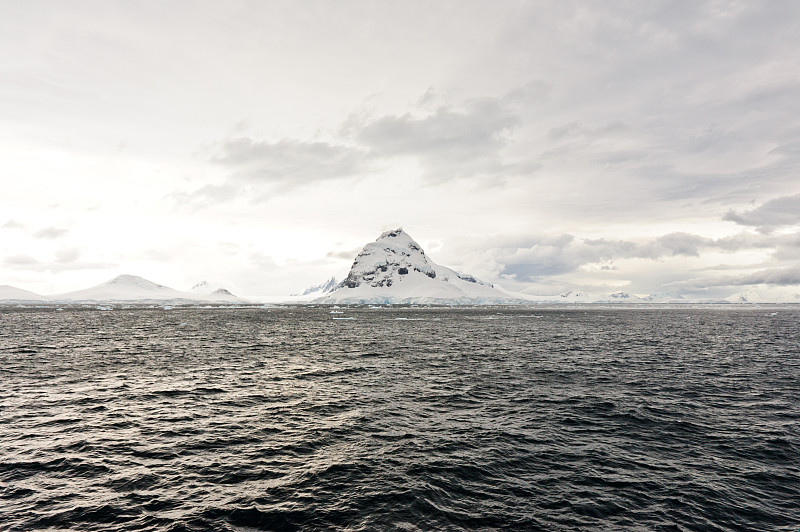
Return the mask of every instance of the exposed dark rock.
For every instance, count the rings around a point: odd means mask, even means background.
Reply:
[[[357,276],[350,273],[348,277],[343,280],[340,286],[345,287],[351,288],[355,288],[360,285],[360,281]]]
[[[415,267],[414,270],[424,274],[433,279],[434,278],[436,278],[436,272],[432,270],[423,272],[423,271],[418,268]]]

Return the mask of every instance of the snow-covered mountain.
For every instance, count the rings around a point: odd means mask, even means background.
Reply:
[[[332,291],[337,287],[337,283],[336,278],[332,276],[331,278],[324,282],[316,285],[311,286],[307,288],[302,292],[298,294],[292,294],[292,296],[300,296],[321,295],[326,294]]]
[[[148,280],[141,277],[130,275],[121,275],[104,283],[86,289],[50,296],[51,301],[74,303],[96,303],[181,304],[214,303],[241,303],[246,302],[223,289],[219,289],[209,294],[202,294],[180,291]]]
[[[469,275],[462,274],[433,262],[413,239],[401,229],[384,232],[375,242],[368,243],[356,257],[348,275],[333,291],[316,301],[324,303],[361,303],[384,304],[417,303],[448,304],[481,304],[526,302],[522,297],[515,297]]]
[[[788,293],[781,289],[760,287],[749,287],[726,298],[725,301],[732,303],[800,303],[800,294],[794,293]]]
[[[4,304],[48,302],[48,298],[30,291],[7,285],[0,285],[0,302]]]
[[[569,290],[557,295],[527,295],[530,300],[537,303],[546,304],[665,304],[676,304],[701,303],[705,301],[687,299],[682,296],[664,292],[660,292],[644,296],[639,296],[623,291],[605,294],[591,294],[578,290]],[[716,300],[708,300],[707,303],[720,303]]]
[[[212,284],[204,280],[199,282],[192,286],[190,292],[198,294],[204,294],[202,295],[208,294],[221,287]]]
[[[596,298],[589,295],[582,291],[574,291],[570,290],[560,294],[560,302],[567,303],[586,303],[593,302]]]
[[[657,292],[642,298],[644,302],[653,303],[685,303],[689,301],[682,296],[678,295],[668,292]]]
[[[236,296],[228,290],[215,283],[210,283],[204,280],[197,283],[189,290],[195,297],[204,301],[219,302],[229,302],[233,303],[246,301]]]
[[[240,303],[248,303],[249,301],[235,295],[225,288],[218,288],[207,294],[193,294],[198,300],[216,303],[229,303],[233,304]]]
[[[646,300],[642,298],[627,292],[620,291],[602,296],[594,301],[600,303],[645,303]]]

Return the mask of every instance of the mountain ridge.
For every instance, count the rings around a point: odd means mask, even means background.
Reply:
[[[310,286],[304,290],[300,293],[290,295],[295,296],[301,297],[308,296],[316,293],[325,294],[330,292],[334,290],[338,285],[335,276],[331,276],[330,279],[318,284]]]
[[[127,274],[122,274],[107,281],[91,287],[74,291],[52,295],[49,299],[54,302],[73,303],[102,303],[173,304],[246,303],[247,301],[234,295],[228,291],[221,288],[207,294],[180,291],[154,282],[138,276]]]
[[[45,303],[51,300],[47,297],[34,292],[7,285],[0,285],[0,301],[11,303],[17,303],[40,302]]]

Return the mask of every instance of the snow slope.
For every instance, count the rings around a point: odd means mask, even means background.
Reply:
[[[40,302],[49,302],[48,298],[30,291],[7,285],[0,285],[0,303],[5,304]]]
[[[248,303],[249,301],[235,295],[226,289],[222,288],[219,288],[208,294],[200,296],[195,296],[203,299],[201,300],[217,303]]]
[[[533,296],[529,295],[530,299],[538,303],[549,304],[666,304],[676,304],[703,303],[703,300],[695,300],[687,299],[682,296],[670,294],[669,292],[661,292],[652,294],[645,296],[639,296],[626,292],[621,291],[607,294],[589,294],[582,291],[566,291],[557,296],[543,296],[539,295]],[[717,303],[720,301],[715,301],[709,300],[708,303]]]
[[[582,291],[567,291],[562,293],[557,301],[564,303],[586,303],[593,302],[596,298],[589,295]]]
[[[248,302],[241,298],[240,298],[218,284],[208,282],[204,280],[195,284],[190,290],[190,291],[194,298],[206,301],[222,303],[222,302],[239,303]]]
[[[744,290],[731,295],[724,300],[731,303],[800,303],[800,294],[789,292],[779,288],[753,287],[749,287]]]
[[[677,295],[670,292],[660,292],[651,294],[643,298],[644,302],[653,303],[685,303],[689,301],[681,295]]]
[[[334,290],[337,286],[336,277],[332,277],[325,282],[315,285],[311,286],[305,289],[302,293],[296,294],[291,295],[300,297],[305,296],[319,296],[323,294],[326,294]]]
[[[465,275],[434,263],[411,237],[401,229],[384,232],[375,242],[368,243],[356,257],[347,277],[329,294],[315,301],[319,303],[346,303],[397,304],[407,303],[428,304],[484,304],[519,303],[527,300],[515,297],[469,275]]]
[[[72,292],[50,296],[51,300],[60,302],[77,303],[134,303],[143,304],[152,303],[165,304],[230,303],[239,303],[246,302],[223,289],[207,294],[184,292],[152,282],[141,277],[130,275],[122,275],[96,286]]]
[[[190,290],[191,293],[204,295],[208,294],[221,287],[212,284],[207,281],[203,280],[195,284]]]
[[[614,293],[608,294],[597,299],[593,302],[600,303],[645,303],[646,300],[635,295],[625,292],[616,292]]]

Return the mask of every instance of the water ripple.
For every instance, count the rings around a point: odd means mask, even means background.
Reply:
[[[469,529],[550,530],[798,530],[800,517],[800,310],[782,306],[775,309],[554,309],[346,309],[347,320],[332,321],[328,308],[242,309],[131,309],[102,312],[85,309],[1,309],[0,323],[0,528],[85,530],[465,530]]]

